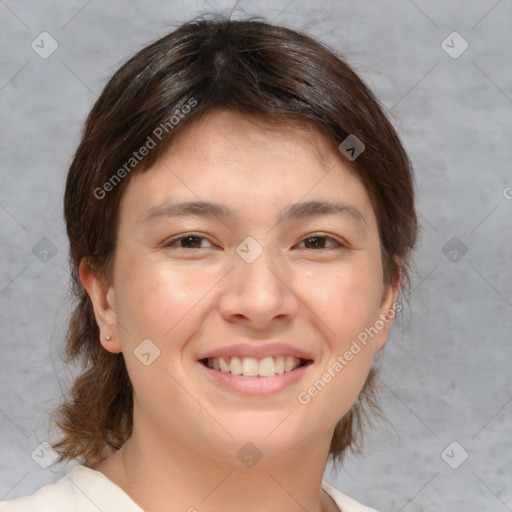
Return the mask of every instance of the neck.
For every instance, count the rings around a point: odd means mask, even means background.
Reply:
[[[273,458],[269,456],[262,457],[253,467],[246,467],[242,464],[233,464],[182,443],[164,444],[155,436],[146,436],[142,439],[134,428],[132,437],[121,450],[95,468],[124,490],[139,506],[148,512],[158,511],[223,512],[227,510],[244,510],[255,512],[272,510],[276,512],[318,512],[337,511],[338,507],[320,488],[327,458],[330,439],[313,441],[306,447],[294,448],[284,455]]]

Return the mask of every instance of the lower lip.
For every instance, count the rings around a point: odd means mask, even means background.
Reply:
[[[198,361],[199,366],[217,383],[236,392],[246,395],[269,395],[280,391],[298,382],[312,364],[312,361],[292,371],[281,374],[276,374],[272,377],[248,377],[222,372],[218,370],[211,369]]]

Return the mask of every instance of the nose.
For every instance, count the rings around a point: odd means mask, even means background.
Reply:
[[[294,291],[293,277],[284,264],[280,264],[275,256],[266,249],[253,263],[248,263],[235,254],[237,260],[235,266],[224,281],[224,288],[219,298],[218,309],[227,322],[243,324],[249,328],[256,330],[266,330],[276,323],[285,323],[291,321],[297,314],[299,310],[299,300]]]

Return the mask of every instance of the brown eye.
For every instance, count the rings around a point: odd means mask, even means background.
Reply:
[[[314,236],[309,236],[303,239],[304,240],[300,243],[304,243],[306,249],[311,249],[315,250],[322,249],[329,249],[338,247],[343,247],[343,244],[331,237],[323,235],[312,235]]]
[[[164,244],[164,248],[175,248],[196,249],[200,249],[203,241],[210,243],[207,239],[198,235],[194,234],[189,234],[176,237],[170,240]]]

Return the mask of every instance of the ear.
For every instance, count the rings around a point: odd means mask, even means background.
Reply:
[[[100,332],[100,342],[107,351],[114,353],[118,353],[122,351],[120,340],[115,304],[115,292],[112,286],[107,287],[102,276],[89,265],[87,261],[83,259],[80,264],[79,271],[80,280],[92,302],[95,316]]]
[[[401,311],[401,304],[398,303],[398,298],[401,286],[401,278],[399,273],[393,280],[392,284],[385,285],[379,309],[379,318],[376,322],[376,326],[381,327],[375,339],[375,351],[377,352],[381,350],[387,341],[390,329],[397,312]]]

